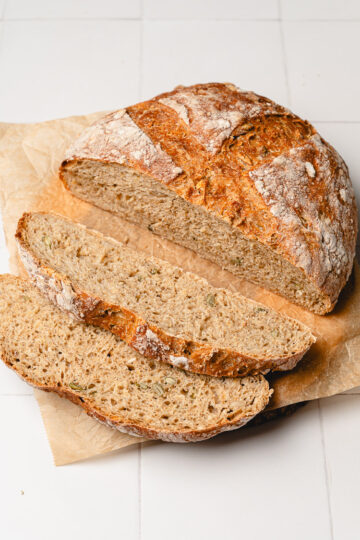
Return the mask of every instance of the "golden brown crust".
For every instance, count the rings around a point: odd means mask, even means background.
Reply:
[[[70,313],[79,320],[109,330],[119,337],[135,350],[150,360],[158,360],[195,373],[221,377],[225,376],[232,377],[266,373],[270,370],[283,371],[293,369],[307,351],[309,347],[293,355],[274,358],[265,357],[261,358],[251,357],[228,348],[216,348],[210,345],[170,335],[148,322],[138,315],[122,306],[111,304],[82,290],[77,290],[67,276],[56,271],[45,264],[32,251],[26,239],[27,220],[32,216],[26,212],[19,221],[16,234],[16,238],[21,259],[30,277],[36,286],[54,303],[62,309]],[[100,232],[92,231],[100,236]]]
[[[231,84],[211,83],[182,87],[126,109],[128,115],[159,151],[158,161],[163,163],[163,153],[169,157],[171,164],[159,174],[155,174],[152,161],[147,167],[127,150],[118,149],[118,158],[106,153],[98,154],[97,146],[104,141],[100,127],[92,126],[90,139],[85,135],[70,154],[68,160],[95,159],[105,162],[125,162],[139,172],[146,173],[192,204],[198,205],[235,227],[247,238],[255,239],[275,251],[300,270],[318,289],[320,294],[326,297],[324,312],[331,310],[350,274],[354,258],[357,229],[356,204],[346,165],[334,149],[320,137],[311,125],[270,100],[250,92],[241,91]],[[64,160],[59,174],[65,183],[64,172],[68,161]],[[115,112],[106,118],[112,119]],[[113,137],[109,133],[107,141]]]

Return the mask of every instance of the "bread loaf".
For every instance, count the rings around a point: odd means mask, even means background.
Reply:
[[[183,442],[203,440],[225,431],[235,429],[245,424],[265,407],[271,394],[267,381],[260,375],[251,377],[222,379],[192,374],[156,361],[150,362],[130,348],[117,337],[105,330],[74,321],[52,304],[30,283],[13,276],[1,275],[0,280],[0,358],[23,379],[35,387],[49,391],[53,391],[79,405],[91,416],[110,426],[131,434],[174,442]]]
[[[357,230],[357,216],[354,195],[346,165],[334,148],[324,141],[312,126],[286,109],[263,97],[239,89],[231,84],[212,83],[178,88],[148,101],[109,114],[86,130],[68,151],[59,172],[66,187],[76,196],[143,226],[158,234],[193,250],[237,275],[259,284],[316,313],[323,314],[332,309],[352,270]]]
[[[62,309],[71,313],[79,319],[110,330],[136,350],[150,359],[157,359],[193,372],[219,376],[237,376],[293,368],[314,341],[311,332],[299,322],[283,316],[268,308],[229,291],[213,287],[205,280],[161,260],[135,251],[118,242],[61,216],[43,213],[25,214],[19,222],[16,236],[22,261],[35,284]]]

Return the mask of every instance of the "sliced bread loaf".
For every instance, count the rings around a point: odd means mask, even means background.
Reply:
[[[16,235],[22,260],[35,284],[56,304],[79,319],[110,330],[143,355],[151,359],[157,359],[193,372],[219,376],[242,376],[271,370],[291,369],[315,341],[309,329],[293,319],[282,316],[273,310],[226,290],[212,287],[207,281],[156,258],[137,252],[113,240],[61,216],[42,213],[24,214],[20,221]]]
[[[78,197],[117,214],[195,251],[233,273],[270,289],[316,313],[322,314],[331,310],[350,274],[354,259],[357,228],[357,215],[354,194],[346,165],[335,149],[322,139],[313,126],[270,100],[228,84],[210,83],[178,88],[150,100],[107,115],[86,130],[70,148],[60,169],[60,175],[66,187]]]
[[[135,352],[117,337],[105,330],[74,321],[51,303],[31,283],[9,275],[1,275],[0,280],[0,355],[4,362],[22,378],[34,386],[49,391],[53,391],[81,406],[88,414],[109,425],[127,433],[174,442],[202,441],[223,431],[239,428],[266,407],[271,393],[267,382],[261,375],[242,378],[219,379],[202,375],[194,375],[160,362],[150,362]]]

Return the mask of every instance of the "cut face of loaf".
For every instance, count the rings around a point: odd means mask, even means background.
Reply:
[[[309,329],[293,319],[282,316],[273,310],[226,290],[212,287],[207,281],[159,259],[135,251],[99,233],[58,215],[40,213],[25,214],[18,224],[17,239],[21,258],[34,283],[58,306],[81,320],[108,329],[149,359],[158,359],[189,371],[216,376],[242,376],[266,371],[291,369],[315,341]]]
[[[312,126],[277,104],[251,92],[240,91],[234,85],[213,83],[179,88],[148,101],[110,114],[86,130],[69,150],[60,170],[60,175],[66,187],[76,196],[149,229],[155,233],[193,250],[231,272],[263,286],[316,313],[323,314],[331,310],[350,274],[354,259],[357,228],[356,205],[347,167],[336,151],[322,139]]]
[[[89,414],[102,422],[127,433],[174,442],[186,442],[206,439],[224,431],[240,427],[261,411],[267,404],[271,393],[267,382],[261,375],[239,379],[220,379],[191,374],[156,361],[150,362],[135,352],[110,332],[74,321],[52,304],[30,283],[13,276],[3,275],[0,279],[0,355],[4,362],[29,384],[44,390],[53,391],[79,405]]]

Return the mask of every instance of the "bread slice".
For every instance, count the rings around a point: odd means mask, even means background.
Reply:
[[[305,326],[266,307],[226,290],[214,288],[205,280],[163,261],[135,251],[113,240],[61,216],[42,213],[24,214],[20,221],[16,235],[22,260],[34,282],[53,302],[79,319],[110,330],[139,352],[150,359],[157,359],[193,372],[217,376],[242,376],[266,371],[290,369],[295,365],[314,341],[312,334]]]
[[[213,436],[223,431],[235,429],[245,424],[265,407],[271,394],[268,383],[261,375],[242,378],[231,378],[221,379],[192,374],[156,361],[150,362],[130,348],[119,338],[105,330],[74,321],[46,299],[30,282],[8,275],[1,275],[0,280],[0,355],[4,362],[22,378],[33,386],[49,391],[53,391],[79,405],[91,416],[111,426],[127,433],[174,442],[199,441]]]
[[[242,90],[231,84],[209,83],[177,88],[147,101],[110,113],[85,130],[68,150],[60,169],[60,175],[66,188],[78,197],[116,214],[192,250],[238,276],[257,283],[318,314],[324,314],[332,309],[352,270],[357,234],[357,215],[356,204],[347,166],[334,148],[321,138],[313,126],[267,98]]]

